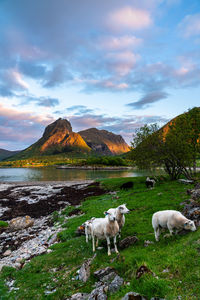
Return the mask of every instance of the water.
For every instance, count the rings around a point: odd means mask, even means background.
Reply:
[[[54,167],[48,167],[44,168],[0,168],[0,182],[11,181],[11,182],[18,181],[66,181],[87,180],[91,180],[104,178],[125,177],[132,177],[157,175],[163,173],[162,171],[158,170],[152,173],[148,172],[150,171],[129,169],[130,170],[90,170],[68,169],[57,169]]]

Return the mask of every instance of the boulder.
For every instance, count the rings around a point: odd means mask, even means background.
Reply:
[[[85,261],[82,265],[79,271],[79,280],[80,280],[84,282],[85,282],[89,279],[90,275],[90,267],[92,262],[96,256],[96,254],[93,254],[95,255],[91,258]]]
[[[138,241],[138,238],[135,236],[129,236],[119,242],[119,247],[120,249],[124,249],[134,244]]]
[[[110,293],[114,293],[118,291],[123,284],[124,282],[123,278],[119,277],[121,276],[116,275],[115,277],[109,285],[108,284],[108,289]]]
[[[105,292],[105,287],[103,284],[102,286],[95,288],[91,293],[88,298],[88,300],[107,300],[107,296]]]
[[[9,229],[14,230],[19,230],[27,228],[33,226],[34,222],[34,219],[29,216],[26,216],[22,217],[18,217],[10,220],[9,225]]]
[[[106,268],[98,270],[94,272],[94,276],[99,280],[102,280],[106,275],[110,275],[109,274],[114,272],[115,273],[116,273],[115,269],[111,267],[106,267]]]

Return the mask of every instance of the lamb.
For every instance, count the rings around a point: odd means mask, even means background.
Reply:
[[[125,223],[125,218],[124,214],[126,214],[130,212],[127,208],[126,205],[127,204],[123,204],[121,205],[116,208],[111,208],[106,212],[113,213],[114,213],[115,216],[119,226],[119,238],[121,235],[121,230]]]
[[[92,238],[93,252],[95,252],[95,237],[97,237],[97,245],[98,243],[98,239],[107,239],[108,253],[109,257],[111,255],[110,246],[110,238],[112,238],[113,236],[115,251],[117,253],[119,253],[117,248],[116,241],[116,235],[118,234],[119,230],[119,226],[113,213],[106,212],[104,213],[106,217],[102,218],[97,218],[93,219],[91,223],[88,223],[86,227],[87,227],[86,231],[90,233],[91,233]]]
[[[194,231],[196,230],[196,225],[195,227],[194,221],[188,219],[184,216],[178,211],[174,210],[162,210],[164,211],[159,211],[153,214],[152,219],[152,225],[154,229],[154,232],[156,241],[159,241],[160,231],[160,227],[164,228],[168,228],[171,236],[173,234],[173,230],[176,229],[176,235],[180,230],[184,229]]]
[[[149,179],[151,178],[147,177],[145,183],[147,188],[153,188],[155,185],[156,181],[153,179]]]
[[[94,217],[92,218],[91,219],[84,222],[83,225],[85,228],[86,241],[88,244],[88,236],[90,240],[91,236],[91,226],[88,225],[92,224],[93,220],[95,220],[95,217]]]

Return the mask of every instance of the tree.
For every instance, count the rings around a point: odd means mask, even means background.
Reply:
[[[173,180],[179,178],[182,173],[185,177],[190,179],[194,177],[196,172],[196,161],[200,154],[200,108],[193,108],[186,113],[179,116],[162,128],[158,130],[158,126],[154,124],[150,126],[146,125],[138,129],[133,139],[132,146],[134,147],[131,152],[130,158],[134,160],[137,166],[141,168],[151,168],[157,166],[163,166],[165,170]]]
[[[159,129],[158,125],[156,123],[154,124],[148,125],[146,124],[142,127],[138,129],[134,135],[132,144],[132,149],[129,156],[136,164],[139,168],[144,169],[150,169],[162,165],[162,160],[160,155],[162,146],[162,140],[160,136]]]
[[[179,166],[181,174],[183,174],[190,179],[194,177],[196,173],[196,161],[200,154],[200,109],[195,107],[186,113],[181,115],[172,122],[169,126],[168,132],[166,133],[165,140],[165,144],[166,150],[168,154],[173,160]]]

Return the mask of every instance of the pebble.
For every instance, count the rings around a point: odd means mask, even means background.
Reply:
[[[6,250],[3,254],[3,256],[8,256],[13,252],[10,250]]]

